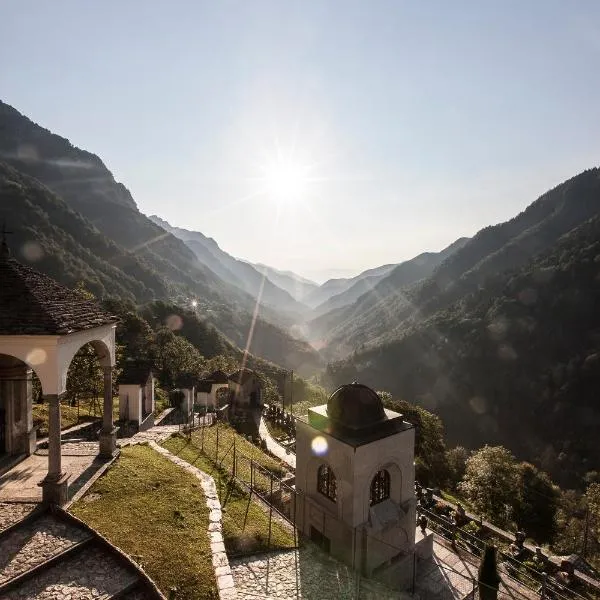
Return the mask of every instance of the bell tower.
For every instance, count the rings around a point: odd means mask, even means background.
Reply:
[[[296,454],[297,458],[296,489],[298,493],[297,526],[307,536],[333,555],[369,577],[376,571],[379,578],[395,586],[408,586],[413,576],[416,511],[414,488],[414,428],[398,413],[384,409],[381,399],[372,389],[355,382],[338,388],[331,396],[327,404],[310,409],[307,418],[297,420]]]

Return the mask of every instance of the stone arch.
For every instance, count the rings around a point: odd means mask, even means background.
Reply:
[[[363,519],[367,521],[370,507],[371,483],[378,472],[384,470],[389,473],[390,481],[390,493],[389,498],[398,504],[402,502],[402,482],[403,478],[402,471],[395,458],[390,457],[385,459],[372,468],[366,481],[362,493],[363,504],[364,510]]]

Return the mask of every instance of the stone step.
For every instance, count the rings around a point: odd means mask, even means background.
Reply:
[[[50,515],[46,514],[11,531],[0,539],[0,586],[5,584],[10,580],[28,572],[79,543],[92,538],[90,533],[74,525],[57,520]]]
[[[35,503],[23,502],[0,502],[0,536],[4,532],[13,527],[18,523],[29,516],[39,505]]]
[[[138,579],[138,574],[122,565],[111,552],[95,541],[86,545],[81,552],[73,553],[63,560],[58,561],[15,588],[2,595],[3,600],[14,600],[26,598],[30,600],[106,600],[117,597],[119,593],[133,585]]]

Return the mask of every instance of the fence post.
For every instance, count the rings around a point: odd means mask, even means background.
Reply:
[[[250,459],[251,472],[250,475],[250,496],[252,496],[254,483],[254,463],[253,459]]]
[[[269,521],[268,544],[268,548],[270,549],[271,536],[272,530],[272,507],[273,497],[272,499],[273,491],[273,480],[271,476],[270,479],[270,488],[269,511]]]
[[[236,438],[234,435],[233,446],[233,461],[232,476],[235,480],[236,476]]]
[[[218,459],[219,443],[219,428],[218,423],[217,421],[216,434],[216,451],[215,462],[218,463]]]
[[[204,432],[206,425],[205,421],[202,428],[201,445],[201,450],[203,454],[204,452]]]

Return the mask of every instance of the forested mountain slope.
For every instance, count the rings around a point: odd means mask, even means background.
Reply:
[[[430,276],[438,266],[452,254],[467,243],[468,238],[461,238],[440,252],[425,252],[412,259],[397,265],[384,277],[371,284],[370,278],[365,278],[359,281],[342,295],[331,298],[326,304],[333,306],[331,310],[310,322],[308,326],[311,339],[321,339],[324,346],[329,346],[329,356],[340,357],[376,338],[382,324],[382,318],[388,329],[390,325],[389,305],[398,297],[402,300],[404,296],[401,291]],[[351,293],[354,288],[368,285],[364,292],[352,303],[340,306],[336,299]]]
[[[282,271],[261,263],[257,263],[253,265],[260,273],[265,272],[268,278],[276,285],[282,289],[286,290],[291,296],[297,300],[302,302],[305,297],[311,292],[319,287],[315,282],[300,276],[290,271]]]
[[[315,308],[334,296],[342,293],[364,278],[370,278],[372,283],[385,277],[395,266],[394,264],[389,264],[367,270],[352,278],[344,278],[330,279],[308,294],[303,300],[304,303],[311,307]]]
[[[152,221],[184,242],[194,253],[198,260],[225,281],[245,291],[255,298],[261,297],[261,303],[293,316],[299,319],[301,314],[306,311],[306,307],[293,298],[288,292],[281,289],[249,263],[235,258],[222,250],[214,240],[199,232],[171,226],[168,222],[155,215],[149,217]]]
[[[413,286],[391,285],[386,291],[384,282],[372,292],[360,298],[344,316],[342,324],[338,318],[327,335],[328,346],[349,352],[364,345],[376,345],[398,338],[410,324],[423,320],[436,311],[447,307],[465,295],[484,285],[487,278],[503,270],[517,268],[526,264],[538,254],[551,248],[561,236],[600,212],[600,170],[595,168],[577,175],[544,194],[524,211],[509,221],[483,229],[454,252],[436,268],[431,277]]]
[[[562,237],[553,247],[519,268],[491,275],[482,287],[466,295],[457,303],[408,328],[400,338],[358,354],[345,361],[329,365],[328,374],[332,385],[353,379],[388,390],[398,397],[421,404],[440,415],[444,421],[450,442],[473,447],[497,443],[505,445],[523,458],[536,461],[564,484],[572,485],[578,476],[600,463],[600,447],[597,440],[600,422],[600,216],[596,216]],[[579,205],[588,206],[594,201],[587,184]]]
[[[194,254],[183,242],[154,223],[139,211],[127,189],[116,181],[98,157],[71,145],[69,141],[40,127],[6,104],[0,102],[0,214],[14,235],[10,241],[16,257],[70,286],[82,281],[97,297],[116,296],[142,302],[152,299],[168,299],[188,303],[194,298],[199,312],[237,344],[245,343],[252,326],[256,298],[223,280],[197,260]],[[254,323],[253,348],[259,348],[266,358],[289,368],[310,365],[317,369],[322,360],[310,345],[298,340],[259,316]],[[260,307],[259,313],[274,321],[280,318],[272,309]]]

